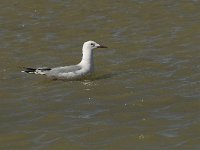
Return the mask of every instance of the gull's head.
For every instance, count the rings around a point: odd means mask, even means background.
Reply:
[[[93,41],[88,41],[83,44],[83,49],[92,50],[96,48],[107,48],[107,47],[99,44]]]

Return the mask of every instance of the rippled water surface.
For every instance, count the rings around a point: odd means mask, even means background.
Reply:
[[[189,150],[200,150],[200,43],[200,0],[182,0],[178,1],[168,0],[139,0],[111,1],[61,0],[36,1],[30,0],[2,0],[0,7],[0,109],[0,150],[77,150],[81,149],[110,150]],[[80,62],[82,43],[88,40],[94,40],[107,46],[110,48],[95,51],[95,65],[96,73],[91,79],[84,81],[54,81],[47,79],[43,76],[28,75],[20,72],[23,66],[33,67],[46,66],[51,67],[74,64]]]

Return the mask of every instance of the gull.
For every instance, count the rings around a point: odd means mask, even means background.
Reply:
[[[36,74],[42,75],[46,75],[49,78],[53,79],[70,80],[74,80],[82,78],[92,74],[94,71],[94,65],[93,54],[93,50],[96,48],[108,48],[93,41],[88,41],[84,43],[82,49],[82,59],[79,64],[74,65],[57,67],[53,68],[44,67],[36,68],[26,68],[21,72]]]

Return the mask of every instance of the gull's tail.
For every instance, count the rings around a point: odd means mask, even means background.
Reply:
[[[38,69],[32,68],[24,68],[24,70],[20,72],[23,72],[31,74],[40,74],[45,75],[47,71],[50,71],[52,69],[50,68],[36,68]]]

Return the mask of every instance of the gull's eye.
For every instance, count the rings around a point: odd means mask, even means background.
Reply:
[[[93,43],[90,44],[93,46],[95,46],[95,44]]]

